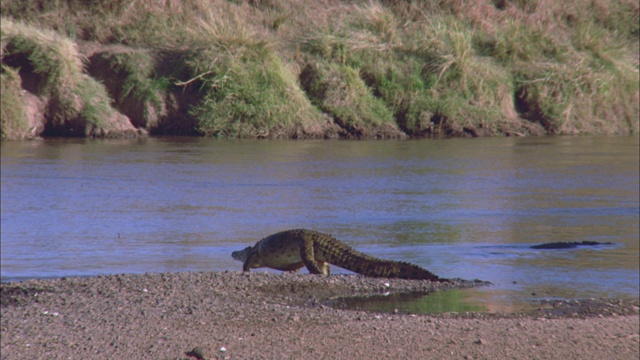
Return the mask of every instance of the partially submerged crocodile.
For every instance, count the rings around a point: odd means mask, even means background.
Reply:
[[[585,241],[580,242],[557,242],[545,243],[531,246],[531,248],[536,249],[567,249],[576,248],[580,246],[589,246],[610,245],[614,244],[611,242],[607,242]]]
[[[311,274],[330,274],[329,263],[366,276],[450,282],[418,266],[408,263],[380,259],[357,251],[345,243],[328,234],[302,229],[294,229],[280,232],[266,237],[259,241],[255,245],[232,253],[232,258],[243,262],[243,271],[248,272],[252,268],[267,267],[284,271],[297,271],[305,265]]]

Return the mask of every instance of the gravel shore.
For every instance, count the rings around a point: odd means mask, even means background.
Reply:
[[[457,281],[452,284],[390,279],[376,279],[353,275],[316,276],[312,275],[226,272],[204,272],[106,276],[1,283],[1,353],[3,359],[327,359],[443,358],[466,359],[639,359],[639,301],[603,299],[549,302],[535,312],[508,314],[471,313],[450,313],[426,315],[369,313],[361,311],[337,310],[325,305],[333,297],[369,294],[432,291],[440,289],[475,286],[479,282]]]

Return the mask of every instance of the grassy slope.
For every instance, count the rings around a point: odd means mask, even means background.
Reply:
[[[23,105],[27,103],[22,94],[22,89],[13,86],[18,75],[22,87],[42,98],[47,98],[47,131],[52,135],[83,136],[110,136],[112,132],[118,132],[118,136],[135,135],[136,132],[127,119],[110,106],[110,99],[104,87],[94,79],[83,73],[83,59],[77,50],[75,43],[67,38],[49,30],[42,30],[8,19],[2,19],[2,26],[2,95],[2,138],[28,138],[31,134],[29,121],[25,115],[32,110]]]
[[[566,2],[547,0],[508,0],[465,2],[461,0],[394,2],[363,2],[279,0],[248,1],[196,0],[182,2],[151,0],[131,2],[55,2],[2,1],[3,63],[15,53],[6,36],[6,18],[18,19],[44,29],[52,29],[71,39],[175,53],[181,60],[163,71],[161,65],[170,60],[155,53],[148,62],[133,52],[129,62],[121,56],[107,67],[119,72],[122,79],[118,89],[109,91],[118,110],[127,114],[135,125],[170,134],[176,125],[163,123],[162,116],[171,117],[161,103],[171,97],[192,95],[180,117],[189,117],[199,134],[229,137],[310,137],[325,136],[362,137],[397,136],[397,128],[412,136],[452,136],[552,134],[622,134],[638,132],[639,102],[638,60],[639,18],[638,2],[623,0],[597,0]],[[146,105],[142,121],[127,111],[127,101]],[[5,110],[3,99],[3,114],[20,114],[19,110]]]

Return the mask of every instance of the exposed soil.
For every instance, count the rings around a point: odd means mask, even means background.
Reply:
[[[24,99],[23,107],[29,123],[25,130],[9,137],[30,139],[42,136],[78,136],[124,138],[152,135],[184,135],[188,136],[203,135],[198,130],[198,121],[189,110],[200,101],[202,96],[194,85],[155,91],[153,96],[159,103],[155,104],[148,99],[131,95],[129,74],[119,69],[114,57],[124,54],[132,58],[137,54],[148,54],[153,60],[153,73],[168,78],[175,78],[176,69],[184,68],[186,59],[190,56],[190,50],[163,50],[144,48],[135,48],[123,45],[107,45],[90,42],[78,42],[78,50],[86,60],[86,73],[104,85],[112,101],[115,112],[99,126],[88,125],[85,118],[65,119],[59,125],[50,120],[62,116],[50,112],[60,107],[52,99],[39,93],[38,85],[43,80],[31,71],[29,60],[24,56],[14,59],[8,57],[2,60],[13,67],[23,69],[20,73]],[[266,133],[255,133],[255,138],[283,138],[304,139],[308,138],[373,139],[405,139],[409,137],[424,138],[497,136],[495,130],[469,125],[463,126],[438,114],[432,114],[424,119],[424,124],[414,130],[403,125],[403,115],[399,115],[400,128],[392,123],[377,124],[365,122],[352,123],[339,117],[325,114],[325,122],[313,122],[309,127],[289,126]],[[541,136],[548,132],[537,123],[514,117],[501,128],[506,136]],[[299,78],[307,92],[311,94],[308,71],[303,71]],[[85,104],[77,103],[75,107],[82,109]],[[331,89],[335,84],[326,85]],[[325,96],[315,94],[321,98]]]
[[[449,313],[436,315],[382,314],[331,309],[322,303],[331,297],[389,292],[408,292],[474,286],[482,282],[456,281],[451,285],[422,281],[375,279],[355,275],[319,276],[284,273],[280,274],[225,272],[123,275],[31,281],[1,284],[1,351],[3,359],[94,359],[117,358],[182,359],[211,358],[220,359],[349,358],[353,359],[388,358],[496,358],[633,359],[639,356],[638,300],[610,300],[558,301],[534,313],[518,314]]]

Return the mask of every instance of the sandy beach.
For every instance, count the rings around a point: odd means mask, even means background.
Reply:
[[[388,279],[376,279],[353,275],[316,276],[305,274],[281,274],[226,272],[119,275],[1,283],[1,353],[3,359],[378,359],[394,358],[415,359],[437,358],[458,359],[637,359],[639,355],[639,300],[595,299],[576,301],[559,301],[530,313],[502,314],[478,313],[451,313],[424,315],[376,313],[333,309],[325,304],[331,297],[392,292],[432,291],[441,288],[473,286],[471,282],[458,281],[450,284]]]

